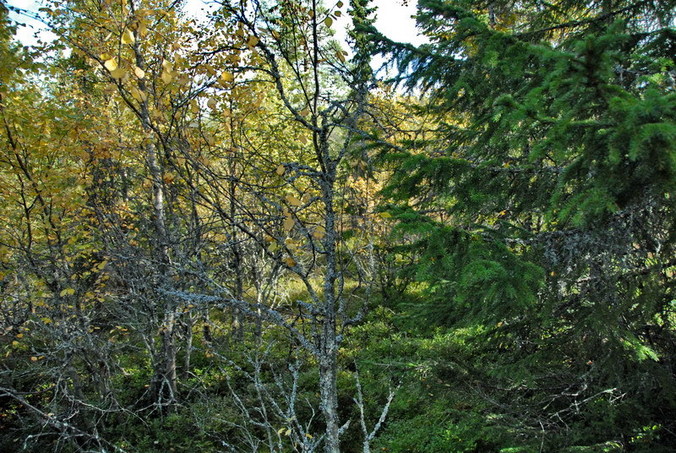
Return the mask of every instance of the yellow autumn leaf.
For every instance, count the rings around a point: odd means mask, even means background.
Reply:
[[[345,56],[341,50],[338,50],[336,53],[336,57],[343,63],[347,62]]]
[[[240,60],[240,56],[239,52],[235,52],[226,56],[226,61],[231,64],[231,65],[236,66],[238,65]]]
[[[286,232],[290,231],[293,227],[295,222],[291,216],[286,216],[283,223],[283,228]]]
[[[115,70],[118,66],[117,62],[115,58],[110,58],[104,62],[104,66],[111,72]]]
[[[65,288],[67,289],[63,289],[60,293],[60,296],[63,297],[70,295],[74,295],[76,291],[72,288]]]
[[[320,240],[325,237],[325,228],[322,226],[318,226],[314,231],[312,234],[312,235],[315,239]]]
[[[145,71],[138,67],[139,66],[134,66],[134,73],[139,79],[143,79],[145,76]]]
[[[381,212],[379,215],[381,218],[386,219],[392,218],[392,215],[388,212]]]
[[[337,8],[342,8],[343,4],[343,2],[339,0],[336,5]]]
[[[135,40],[133,33],[129,29],[125,29],[123,33],[122,32],[121,43],[124,44],[132,44],[136,41]]]
[[[292,267],[296,265],[297,264],[295,260],[294,259],[290,257],[286,257],[283,261],[288,267]]]
[[[269,251],[274,252],[278,250],[279,248],[279,244],[275,242],[272,243],[268,246]]]
[[[280,176],[284,175],[286,170],[284,166],[280,164],[276,169],[276,174]]]
[[[254,37],[253,35],[249,37],[247,43],[248,47],[252,48],[256,46],[259,42],[259,40],[255,35]]]
[[[133,98],[139,102],[144,102],[147,98],[147,94],[144,92],[139,90],[135,87],[130,87],[130,92]]]
[[[307,107],[305,108],[298,113],[302,116],[306,116],[310,114],[310,109]]]
[[[34,356],[33,356],[29,359],[33,362],[37,362],[39,360],[38,357]]]
[[[138,36],[144,37],[147,33],[147,24],[144,22],[142,22],[138,25],[137,32],[140,35]]]
[[[207,106],[212,109],[215,109],[217,105],[217,103],[215,99],[209,99],[207,102]]]
[[[173,77],[173,75],[170,71],[166,71],[166,70],[162,72],[161,77],[162,81],[167,84],[168,84],[172,81]]]
[[[234,74],[226,71],[227,72],[223,72],[220,76],[220,79],[224,82],[233,82],[234,80]]]
[[[333,23],[333,19],[331,17],[327,17],[324,21],[324,22],[327,27],[331,27]]]
[[[115,79],[119,79],[123,78],[126,72],[123,68],[118,67],[110,73],[111,77]]]
[[[293,206],[297,207],[302,205],[302,202],[296,197],[291,195],[287,195],[286,198],[287,203]]]
[[[191,79],[189,75],[185,73],[182,73],[177,76],[177,80],[179,84],[185,86],[190,84]]]

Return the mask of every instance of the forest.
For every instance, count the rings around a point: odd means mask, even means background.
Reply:
[[[676,270],[674,201],[676,196],[676,0],[418,0],[415,20],[425,43],[417,45],[385,36],[374,23],[378,12],[372,0],[213,0],[202,15],[187,14],[183,0],[44,0],[39,9],[26,10],[0,0],[0,452],[114,453],[219,452],[429,453],[676,452]],[[16,38],[19,16],[38,18],[55,37],[27,45]],[[337,33],[347,23],[346,39]]]

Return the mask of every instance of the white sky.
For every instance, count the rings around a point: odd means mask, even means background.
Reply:
[[[374,5],[378,7],[377,14],[377,19],[375,25],[379,31],[392,40],[402,42],[408,42],[418,45],[428,41],[418,33],[415,24],[415,19],[411,18],[416,12],[417,1],[411,0],[408,2],[408,6],[404,6],[402,0],[375,0]]]
[[[18,27],[15,38],[25,45],[33,45],[37,43],[36,32],[40,37],[43,41],[51,41],[57,37],[47,30],[43,24],[36,20],[31,19],[25,16],[18,16],[14,13],[10,13],[10,17],[17,22],[24,25]],[[11,6],[31,11],[37,11],[41,6],[40,0],[7,0],[5,3]]]
[[[416,0],[410,0],[408,6],[404,6],[404,0],[374,0],[374,6],[378,7],[376,26],[384,35],[396,41],[418,44],[425,42],[424,38],[417,34],[415,26],[415,20],[410,17],[416,13]],[[35,34],[37,31],[45,42],[53,39],[53,35],[45,30],[44,26],[37,21],[21,16],[12,15],[13,19],[27,25],[18,27],[16,36],[18,40],[26,45],[36,44]],[[344,27],[349,23],[349,17],[346,13],[348,0],[342,0],[345,5],[342,9],[344,14],[333,26],[337,33],[337,39],[345,40],[345,34]],[[9,5],[36,12],[41,5],[40,0],[6,0]],[[199,17],[201,8],[209,4],[210,0],[187,0],[186,5],[187,10]],[[325,4],[330,4],[338,0],[328,0]]]

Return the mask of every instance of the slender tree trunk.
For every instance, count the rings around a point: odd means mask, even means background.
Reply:
[[[233,226],[231,231],[232,253],[232,269],[234,277],[234,297],[238,300],[244,300],[243,255],[240,239],[237,228]],[[230,162],[229,171],[232,178],[229,184],[228,190],[229,204],[229,216],[233,223],[236,222],[236,217],[238,213],[237,199],[238,195],[238,189],[237,185],[238,175],[237,161],[240,155],[236,152]],[[243,337],[244,331],[242,314],[239,309],[233,308],[231,328],[231,336],[236,341],[240,341]],[[230,115],[230,135],[231,145],[235,150],[239,149],[238,140],[235,133],[236,127],[233,115]],[[235,109],[231,99],[230,104],[231,111]]]
[[[338,453],[340,444],[339,433],[340,423],[338,411],[337,372],[337,361],[338,345],[336,320],[338,304],[337,296],[338,292],[336,287],[338,274],[337,259],[337,244],[338,236],[334,206],[334,190],[336,166],[330,159],[328,142],[323,134],[319,134],[317,140],[319,144],[319,153],[324,163],[324,175],[321,183],[325,208],[325,232],[324,245],[327,262],[326,273],[324,279],[324,316],[319,353],[319,367],[321,407],[326,426],[325,433],[325,453]]]
[[[194,319],[188,314],[186,325],[186,329],[185,350],[183,362],[183,367],[181,375],[182,379],[188,379],[189,375],[190,375],[191,357],[192,350],[194,338],[193,331],[194,323]]]
[[[159,362],[159,367],[156,371],[156,382],[160,385],[155,396],[157,404],[172,404],[176,398],[177,384],[175,332],[176,320],[174,301],[167,297],[164,302],[161,335],[162,344],[161,351],[162,356]],[[153,206],[154,220],[157,238],[158,255],[160,262],[160,278],[166,281],[169,277],[169,266],[168,233],[166,227],[164,192],[162,184],[162,171],[157,158],[155,146],[151,144],[147,146],[147,158],[153,184]]]
[[[163,393],[166,385],[166,399],[168,403],[172,403],[176,400],[177,384],[177,367],[176,352],[175,335],[174,331],[175,327],[175,315],[170,308],[165,313],[165,319],[162,334],[162,368],[161,368],[163,383]],[[159,397],[165,398],[164,393]]]
[[[337,363],[335,338],[334,341],[326,341],[319,362],[320,387],[321,409],[326,426],[325,429],[325,446],[324,451],[327,453],[337,453],[340,451],[339,446],[340,442],[339,435],[340,422],[338,412],[337,383]],[[330,325],[324,327],[330,329]]]
[[[175,331],[176,323],[175,302],[169,298],[164,298],[163,315],[161,330],[161,358],[157,360],[154,379],[155,402],[162,405],[171,404],[175,402],[177,386]],[[157,155],[156,145],[150,142],[145,148],[147,164],[152,183],[152,205],[156,244],[156,255],[159,262],[160,279],[166,282],[169,278],[169,267],[170,263],[169,248],[169,236],[166,224],[166,212],[163,182],[163,171]],[[145,100],[140,107],[140,118],[144,131],[148,134],[153,134],[153,130],[148,107]],[[142,69],[145,65],[137,43],[135,49],[137,66]],[[147,93],[147,88],[144,82],[139,80],[139,90]]]

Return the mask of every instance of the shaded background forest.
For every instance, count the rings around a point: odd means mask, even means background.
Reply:
[[[357,452],[668,452],[676,450],[676,302],[674,298],[674,202],[676,125],[674,1],[670,0],[533,1],[419,0],[417,22],[428,43],[418,46],[395,42],[377,32],[371,1],[266,0],[222,1],[199,20],[181,12],[181,2],[162,0],[51,0],[35,12],[59,38],[29,48],[16,41],[8,5],[0,6],[0,450],[74,452]],[[336,22],[349,16],[348,43],[333,39]],[[387,64],[376,71],[373,59]]]

